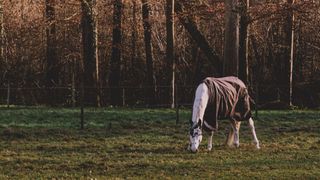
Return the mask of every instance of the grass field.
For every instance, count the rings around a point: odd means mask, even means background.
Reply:
[[[204,139],[199,153],[195,154],[186,151],[188,136],[188,122],[190,115],[190,110],[180,110],[180,116],[181,120],[179,125],[175,125],[175,112],[167,109],[148,110],[144,109],[86,109],[85,130],[79,130],[79,109],[20,108],[0,109],[0,179],[115,179],[119,178],[148,179],[184,179],[207,178],[246,179],[252,178],[273,179],[320,179],[320,111],[259,111],[259,117],[256,121],[256,131],[261,143],[261,150],[255,150],[247,125],[243,123],[240,132],[240,149],[228,148],[223,145],[227,134],[228,124],[226,120],[220,121],[220,130],[214,136],[214,146],[211,152],[206,151],[206,136]]]

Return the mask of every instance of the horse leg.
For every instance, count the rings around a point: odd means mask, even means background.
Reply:
[[[241,122],[242,121],[235,121],[235,124],[234,129],[235,127],[234,132],[235,130],[234,137],[234,145],[237,147],[239,147],[240,144],[239,139],[239,133]]]
[[[239,131],[241,122],[239,121],[231,120],[230,124],[231,126],[230,130],[228,135],[226,145],[227,143],[228,147],[232,147],[234,146],[239,147]]]
[[[232,147],[234,143],[234,133],[235,135],[233,128],[232,129],[232,124],[231,122],[231,126],[229,130],[229,133],[226,140],[226,144],[228,147]]]
[[[211,151],[212,149],[212,141],[213,135],[213,131],[211,131],[209,132],[208,141],[208,151]]]
[[[249,126],[251,130],[253,136],[254,142],[256,146],[257,149],[260,149],[259,141],[256,134],[255,129],[254,122],[252,118],[250,118],[249,121]]]

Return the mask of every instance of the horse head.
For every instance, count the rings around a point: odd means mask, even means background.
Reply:
[[[190,141],[189,148],[193,153],[194,151],[194,153],[198,151],[199,146],[202,140],[202,122],[199,118],[198,122],[193,123],[190,129],[189,136]]]

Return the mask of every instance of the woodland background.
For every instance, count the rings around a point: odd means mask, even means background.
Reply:
[[[75,106],[83,103],[88,106],[125,105],[135,106],[142,105],[163,105],[172,107],[178,104],[190,104],[197,84],[206,76],[238,75],[248,85],[250,93],[259,105],[266,106],[271,103],[273,107],[278,108],[293,104],[302,107],[318,107],[320,103],[320,2],[315,0],[249,0],[245,1],[223,0],[104,0],[0,0],[0,33],[1,37],[0,62],[0,104]],[[237,14],[239,24],[235,24],[239,31],[236,35],[239,43],[237,47],[232,47],[238,54],[237,58],[226,59],[230,49],[226,42],[235,41],[226,30],[226,11],[225,4],[229,2],[236,3],[231,12]],[[291,85],[293,93],[292,100],[287,99]],[[292,81],[290,81],[290,62],[293,62]],[[228,73],[228,67],[236,67]],[[175,4],[174,9],[169,3]]]

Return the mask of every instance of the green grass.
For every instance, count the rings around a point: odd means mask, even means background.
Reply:
[[[175,125],[175,111],[166,109],[156,109],[152,110],[142,109],[85,109],[85,130],[79,130],[79,109],[20,108],[15,107],[11,109],[0,109],[0,179],[88,179],[92,178],[103,179],[131,178],[136,179],[191,179],[200,178],[253,179],[318,179],[320,175],[320,111],[259,111],[259,119],[255,121],[257,134],[261,142],[261,150],[255,150],[247,125],[243,123],[240,132],[240,149],[224,147],[228,126],[228,120],[220,121],[220,130],[214,136],[214,146],[211,152],[206,151],[206,136],[204,139],[199,151],[196,155],[186,151],[188,140],[188,122],[190,115],[190,110],[180,110],[180,125]]]

